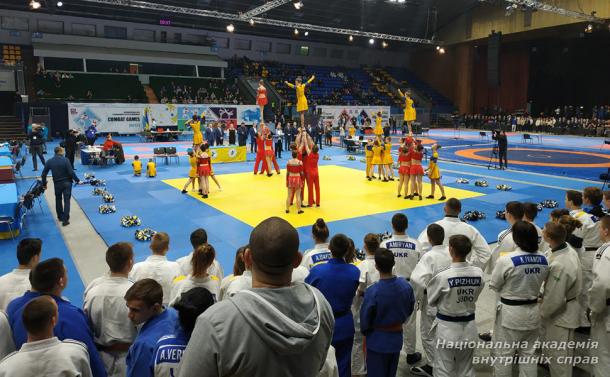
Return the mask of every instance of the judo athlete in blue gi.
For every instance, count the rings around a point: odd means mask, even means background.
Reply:
[[[154,352],[153,367],[154,377],[177,377],[179,374],[179,367],[182,356],[193,331],[198,316],[214,304],[215,300],[213,294],[205,288],[197,287],[189,290],[181,294],[180,300],[174,305],[174,309],[178,312],[179,321],[176,323],[174,331],[162,337],[157,343]]]
[[[67,272],[61,258],[52,258],[39,263],[32,271],[30,279],[33,288],[22,296],[12,300],[7,309],[7,313],[12,331],[16,349],[20,349],[27,340],[27,332],[24,325],[22,316],[26,305],[31,300],[44,295],[50,295],[56,303],[58,308],[58,321],[54,328],[54,335],[60,340],[71,339],[81,342],[86,346],[89,356],[93,377],[107,377],[103,362],[96,348],[87,319],[83,311],[62,298],[62,292],[66,287],[68,282]]]
[[[360,325],[362,334],[366,337],[366,360],[368,377],[396,377],[397,368],[400,354],[403,344],[403,335],[402,326],[414,312],[415,301],[414,292],[409,282],[392,274],[395,262],[393,253],[389,249],[381,248],[375,252],[375,266],[380,275],[380,280],[365,291],[363,302],[360,312]]]
[[[351,310],[351,306],[359,284],[360,270],[353,265],[347,263],[344,259],[350,247],[350,239],[343,234],[337,234],[331,240],[329,246],[332,257],[327,263],[314,266],[305,280],[305,282],[319,289],[330,304],[335,318],[335,326],[331,344],[335,348],[340,377],[351,377],[351,357],[354,335],[354,322]]]
[[[128,317],[135,325],[141,327],[135,340],[129,349],[126,360],[127,366],[127,377],[153,377],[153,361],[155,348],[160,338],[173,332],[178,318],[176,311],[172,308],[164,308],[162,304],[163,300],[163,287],[153,279],[143,279],[136,282],[125,294],[126,304],[129,310]]]

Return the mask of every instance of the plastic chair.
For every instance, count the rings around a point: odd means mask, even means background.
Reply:
[[[168,163],[167,153],[166,151],[166,147],[155,147],[153,150],[153,159],[156,164],[157,160],[155,159],[160,158],[164,159],[166,164]]]
[[[166,147],[166,158],[168,159],[168,163],[173,157],[175,159],[177,164],[179,164],[179,157],[177,154],[176,147]]]

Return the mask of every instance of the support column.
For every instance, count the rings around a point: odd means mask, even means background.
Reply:
[[[196,77],[200,77],[199,74],[198,65],[195,65],[195,67]]]
[[[86,60],[87,59],[83,58],[83,72],[87,73],[85,72],[87,72],[87,67]]]

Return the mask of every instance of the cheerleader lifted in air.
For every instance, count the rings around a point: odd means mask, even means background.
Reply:
[[[257,97],[256,102],[260,109],[260,117],[261,122],[264,122],[264,108],[267,104],[268,103],[267,92],[265,85],[264,87],[264,82],[262,79],[259,81],[259,85],[257,89]]]
[[[403,93],[399,88],[398,91],[399,95],[405,99],[404,111],[403,126],[406,124],[408,128],[408,135],[411,136],[412,134],[412,122],[416,120],[416,111],[413,105],[414,101],[411,97],[411,91],[409,90]]]
[[[294,84],[285,81],[285,83],[288,87],[296,89],[297,111],[300,115],[301,127],[305,127],[305,122],[304,115],[308,108],[308,104],[307,99],[305,95],[305,91],[306,85],[310,84],[316,77],[312,75],[307,82],[303,83],[301,77],[297,77]]]

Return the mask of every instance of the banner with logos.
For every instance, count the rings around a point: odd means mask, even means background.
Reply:
[[[332,122],[333,126],[338,126],[340,118],[344,118],[347,122],[349,124],[353,118],[355,118],[358,126],[365,126],[367,118],[374,128],[375,123],[374,120],[378,112],[381,112],[384,124],[387,122],[390,116],[391,108],[388,106],[331,106],[321,105],[316,107],[320,113],[321,119],[325,122]]]
[[[209,147],[212,163],[221,163],[242,162],[246,161],[247,154],[247,150],[246,146],[236,146],[233,145],[229,146]]]
[[[232,123],[236,125],[241,123],[252,124],[258,122],[260,118],[260,111],[256,105],[240,105],[208,104],[194,105],[159,104],[102,103],[68,103],[68,110],[69,128],[80,129],[82,132],[94,124],[100,133],[111,132],[111,133],[132,134],[142,132],[148,125],[152,126],[154,120],[157,127],[178,127],[179,130],[183,130],[185,121],[192,118],[193,114],[205,114],[206,122],[221,121],[227,124]]]

